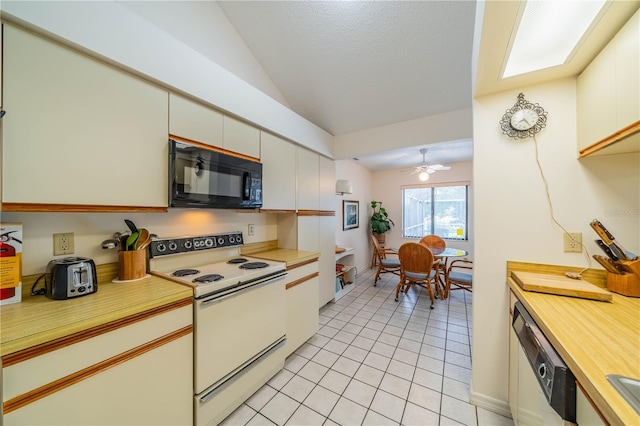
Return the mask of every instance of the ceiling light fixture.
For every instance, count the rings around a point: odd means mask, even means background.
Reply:
[[[423,182],[424,182],[428,181],[429,177],[430,177],[428,172],[426,171],[422,171],[418,176],[419,180]]]
[[[606,2],[605,0],[580,1],[536,1],[528,0],[526,5],[515,36],[503,75],[504,78],[522,74],[559,65],[565,63],[581,40],[602,9]]]

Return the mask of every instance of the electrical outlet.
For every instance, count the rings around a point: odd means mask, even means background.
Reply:
[[[582,233],[563,233],[564,247],[564,252],[569,252],[582,253]]]
[[[248,234],[249,236],[253,236],[254,234],[254,224],[248,224]]]
[[[58,233],[53,235],[53,254],[55,255],[74,254],[74,233]]]

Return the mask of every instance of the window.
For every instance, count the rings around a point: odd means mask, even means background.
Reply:
[[[467,240],[468,200],[468,184],[457,185],[408,187],[402,189],[403,201],[403,238],[421,238],[426,235],[433,234],[438,235],[445,239]]]

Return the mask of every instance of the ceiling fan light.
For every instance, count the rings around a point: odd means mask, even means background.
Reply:
[[[426,182],[429,178],[430,177],[428,172],[426,171],[422,171],[418,176],[419,180],[423,182]]]

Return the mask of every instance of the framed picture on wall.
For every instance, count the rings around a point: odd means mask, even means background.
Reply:
[[[359,201],[355,201],[343,200],[343,230],[353,229],[359,227]]]

